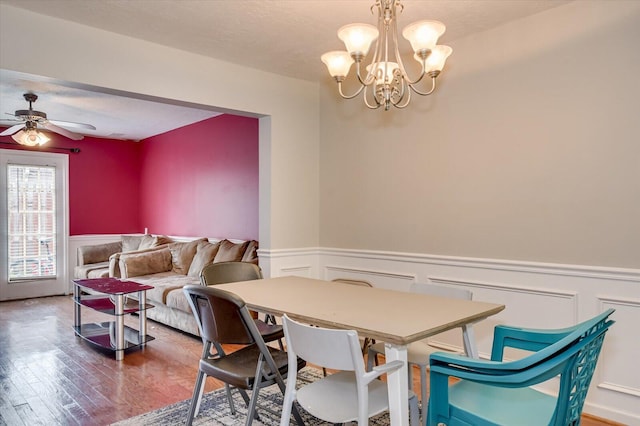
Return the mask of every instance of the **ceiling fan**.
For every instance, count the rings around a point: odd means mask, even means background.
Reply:
[[[57,120],[49,120],[44,112],[33,110],[32,104],[39,98],[33,93],[25,93],[23,96],[29,104],[29,110],[17,110],[14,114],[6,113],[14,116],[16,120],[7,120],[11,122],[20,122],[3,131],[0,136],[12,135],[12,138],[21,144],[30,146],[41,145],[47,142],[50,139],[38,131],[38,129],[45,129],[59,134],[73,140],[80,140],[85,137],[78,133],[72,132],[60,126],[84,129],[95,130],[94,126],[88,124],[69,122]]]

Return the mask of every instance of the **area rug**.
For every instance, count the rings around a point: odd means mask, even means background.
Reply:
[[[247,407],[237,390],[232,391],[236,411],[236,415],[231,414],[224,388],[203,395],[199,415],[193,420],[193,425],[222,425],[227,426],[244,425],[247,414]],[[191,400],[185,400],[169,406],[115,423],[111,426],[131,426],[152,425],[156,426],[181,425],[185,424]],[[260,397],[258,401],[258,413],[260,417],[259,421],[254,419],[252,425],[259,426],[279,425],[283,400],[283,396],[277,386],[273,385],[260,391]],[[320,378],[322,374],[319,370],[307,367],[298,373],[298,382],[311,382]],[[329,424],[311,416],[303,410],[299,410],[306,425],[312,426]],[[369,420],[369,425],[384,426],[389,425],[388,413],[384,413]],[[275,413],[268,412],[264,408],[271,410]],[[292,416],[292,424],[296,424]]]

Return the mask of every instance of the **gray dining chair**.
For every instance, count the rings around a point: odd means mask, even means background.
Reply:
[[[276,384],[284,395],[285,389],[283,377],[304,367],[306,363],[300,359],[293,358],[293,363],[286,352],[266,345],[244,301],[233,293],[210,286],[186,285],[183,289],[198,325],[203,343],[203,352],[200,360],[196,382],[186,424],[191,425],[194,418],[198,413],[204,389],[205,380],[207,376],[213,377],[238,390],[248,406],[245,425],[250,426],[254,418],[258,418],[256,410],[260,389]],[[224,344],[243,346],[239,349],[228,353],[223,348]],[[294,416],[299,426],[305,425],[294,407]],[[251,390],[251,398],[247,394],[247,390]]]

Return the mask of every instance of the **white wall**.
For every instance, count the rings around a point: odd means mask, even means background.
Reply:
[[[305,275],[331,279],[339,276],[365,279],[380,287],[406,290],[412,282],[433,282],[472,289],[475,299],[505,303],[505,311],[476,327],[481,354],[489,354],[493,324],[500,323],[536,327],[561,327],[584,320],[613,306],[616,323],[609,333],[584,411],[627,424],[640,425],[640,372],[633,367],[640,345],[637,329],[640,317],[640,70],[640,1],[579,1],[450,43],[455,50],[439,80],[439,90],[430,99],[415,97],[407,110],[367,111],[360,100],[340,100],[330,79],[321,89],[321,197],[320,248],[316,250],[275,251],[269,254],[273,275]]]
[[[454,50],[439,80],[439,88],[431,98],[414,97],[410,108],[386,112],[365,110],[360,99],[347,101],[339,99],[331,80],[321,90],[321,247],[355,248],[613,267],[640,268],[640,122],[638,118],[640,93],[640,1],[605,1],[579,1],[450,43]]]

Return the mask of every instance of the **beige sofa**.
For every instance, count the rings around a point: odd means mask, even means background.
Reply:
[[[147,311],[147,318],[154,320],[191,334],[200,335],[191,310],[182,290],[183,285],[200,284],[199,274],[204,266],[210,263],[230,261],[240,261],[258,263],[257,251],[258,241],[233,242],[227,239],[212,242],[205,238],[195,240],[167,242],[161,239],[157,240],[155,246],[147,247],[138,250],[117,252],[109,254],[110,261],[106,263],[111,276],[150,285],[155,288],[147,291],[147,303],[155,306]],[[84,270],[96,271],[87,266]],[[97,250],[94,246],[91,251]],[[110,250],[105,247],[104,251]]]
[[[120,254],[124,252],[133,252],[153,250],[164,247],[173,241],[170,237],[159,235],[122,235],[121,240],[116,242],[93,245],[87,245],[79,247],[77,251],[77,265],[74,271],[74,278],[78,279],[95,278],[99,278],[112,276],[119,277],[118,262]]]

